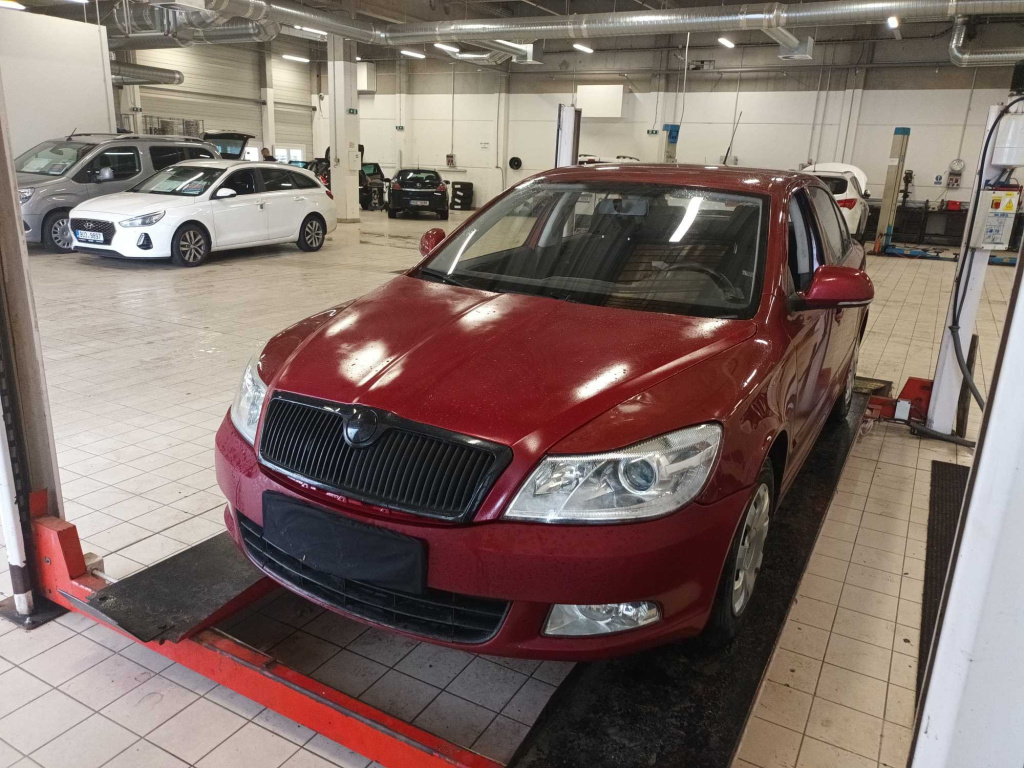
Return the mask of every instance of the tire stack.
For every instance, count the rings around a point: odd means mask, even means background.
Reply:
[[[454,210],[470,210],[473,206],[473,184],[469,182],[460,182],[451,183],[451,199],[450,208]]]

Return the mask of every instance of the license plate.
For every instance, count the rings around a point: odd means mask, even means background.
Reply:
[[[102,232],[82,230],[76,230],[75,235],[78,240],[85,242],[95,242],[102,243],[104,240],[104,236]]]
[[[412,594],[422,593],[426,585],[426,550],[422,541],[387,529],[361,523],[279,494],[267,493],[264,497],[264,535],[267,541],[310,568],[343,578],[374,584]]]
[[[430,202],[426,200],[410,200],[410,204],[414,206],[427,206]]]

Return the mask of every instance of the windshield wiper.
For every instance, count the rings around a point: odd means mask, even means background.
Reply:
[[[446,273],[424,267],[418,270],[418,274],[424,275],[439,282],[456,286],[470,288],[468,284]]]

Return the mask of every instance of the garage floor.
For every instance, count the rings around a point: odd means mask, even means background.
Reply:
[[[389,219],[371,212],[360,225],[339,228],[322,252],[310,255],[281,246],[221,256],[199,270],[33,253],[31,259],[67,515],[79,528],[85,550],[103,554],[109,575],[122,577],[222,531],[221,500],[212,469],[212,442],[246,360],[270,335],[297,319],[376,287],[418,259],[418,235],[434,223]],[[902,429],[878,427],[856,445],[741,745],[739,766],[902,766],[909,743],[930,460],[970,462],[970,451],[909,437]],[[0,626],[0,766],[223,766],[269,767],[365,766],[368,761],[165,660],[73,614],[30,634]],[[952,263],[874,258],[869,265],[878,292],[860,362],[860,374],[901,382],[909,375],[931,377],[953,273]],[[1013,270],[991,267],[979,320],[981,382],[991,375]],[[10,591],[7,571],[0,572],[0,595]]]

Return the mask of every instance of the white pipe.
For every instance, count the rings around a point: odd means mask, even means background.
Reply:
[[[33,599],[27,554],[22,523],[16,500],[14,479],[9,446],[5,429],[0,434],[0,491],[0,521],[7,550],[12,589],[16,611],[20,616],[30,616],[33,610]],[[0,402],[0,425],[5,423],[2,400]]]

